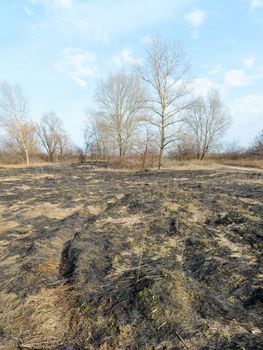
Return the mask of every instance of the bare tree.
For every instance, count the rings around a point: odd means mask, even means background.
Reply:
[[[143,129],[140,130],[142,135],[140,139],[139,137],[136,143],[137,143],[137,153],[139,157],[140,161],[140,166],[143,171],[147,171],[148,167],[152,167],[154,163],[157,159],[158,152],[158,148],[156,142],[156,136],[152,131],[149,125],[145,124],[143,128]]]
[[[89,127],[88,129],[87,125],[84,131],[84,145],[82,146],[76,146],[75,150],[81,163],[85,163],[87,159],[88,153],[90,150],[92,142],[90,138]]]
[[[236,141],[231,141],[233,142],[228,143],[224,146],[224,150],[222,154],[223,157],[226,158],[236,159],[240,158],[244,153],[245,155],[245,149],[240,146]]]
[[[28,166],[30,162],[30,154],[33,149],[36,145],[35,138],[35,128],[32,123],[28,119],[28,103],[19,85],[11,86],[7,81],[2,81],[0,84],[0,115],[1,123],[5,130],[7,134],[7,145],[15,151],[20,157],[26,161]]]
[[[49,161],[52,162],[59,157],[61,161],[63,161],[65,152],[69,145],[69,138],[63,127],[63,121],[52,111],[44,114],[41,119],[40,123],[37,126],[37,133],[43,147],[47,153],[49,158]]]
[[[123,162],[136,131],[145,114],[145,96],[144,91],[136,77],[123,73],[118,73],[111,76],[105,81],[102,81],[98,86],[96,96],[96,100],[98,103],[100,108],[100,112],[113,136],[114,139],[118,146],[119,160]]]
[[[199,97],[195,103],[194,107],[192,109],[185,118],[185,122],[189,130],[193,136],[196,146],[196,154],[198,159],[202,160],[210,149],[215,146],[226,130],[226,129],[230,122],[230,119],[226,109],[220,98],[219,94],[217,90],[211,90],[208,94],[206,99]]]
[[[69,152],[69,150],[71,146],[70,138],[67,132],[63,129],[62,130],[59,135],[58,140],[58,152],[59,158],[61,162],[65,161],[65,157],[68,150]]]
[[[179,136],[175,143],[175,147],[173,150],[170,154],[171,157],[176,157],[177,159],[181,161],[183,160],[195,158],[196,150],[196,145],[191,134],[185,131],[181,131]]]
[[[262,129],[256,137],[251,148],[251,152],[256,155],[263,155],[263,131]]]
[[[189,94],[189,84],[187,80],[187,74],[189,70],[189,66],[186,62],[181,44],[178,42],[171,43],[158,37],[153,37],[146,46],[145,66],[138,63],[132,66],[134,71],[147,85],[151,96],[148,102],[148,105],[152,113],[151,123],[158,129],[159,139],[159,169],[161,168],[164,151],[169,145],[175,141],[176,135],[174,128],[176,124],[182,121],[181,114],[184,110],[190,108],[191,104],[187,98]]]
[[[15,122],[9,122],[7,126],[5,127],[6,131],[6,136],[3,143],[8,152],[14,153],[18,156],[20,160],[25,161],[28,166],[30,164],[30,160],[29,156],[37,151],[36,131],[35,127],[33,123],[29,121],[25,121],[22,123],[18,124]]]
[[[57,117],[55,113],[52,110],[51,112],[45,113],[42,117],[40,122],[37,126],[37,133],[42,145],[47,153],[49,158],[50,163],[51,162],[55,161],[54,160],[55,155],[58,150],[59,142],[60,135],[62,131],[62,126],[61,128],[62,123],[61,119]]]
[[[103,114],[99,112],[92,111],[88,113],[88,118],[84,138],[86,147],[90,152],[92,157],[101,160],[106,160],[111,152],[113,141],[113,137],[112,133]]]
[[[87,150],[85,146],[83,147],[77,146],[75,149],[76,154],[77,154],[79,159],[81,163],[85,163],[87,158]]]

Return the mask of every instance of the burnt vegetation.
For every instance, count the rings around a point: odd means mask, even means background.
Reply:
[[[263,337],[262,299],[263,197],[263,174],[259,171],[244,171],[219,167],[208,170],[173,170],[157,172],[126,172],[80,164],[37,168],[0,169],[1,252],[0,257],[0,349],[64,350],[105,349],[193,349],[197,350],[222,349],[262,349]]]

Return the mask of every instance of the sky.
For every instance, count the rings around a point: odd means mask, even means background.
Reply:
[[[143,48],[151,36],[157,34],[170,40],[178,40],[182,42],[186,56],[191,64],[191,74],[194,92],[203,96],[212,88],[218,88],[233,120],[225,136],[225,142],[230,143],[234,142],[243,147],[247,147],[263,127],[263,0],[0,0],[0,80],[6,80],[12,84],[18,83],[22,88],[29,101],[31,118],[36,121],[46,112],[54,110],[61,119],[75,144],[81,143],[86,116],[86,111],[94,107],[94,96],[97,82],[111,74],[125,68],[135,60],[143,60]]]

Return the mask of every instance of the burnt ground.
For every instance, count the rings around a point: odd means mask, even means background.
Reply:
[[[64,165],[66,166],[18,169],[0,169],[0,350],[44,349],[76,350],[89,349],[143,349],[147,350],[182,349],[200,350],[221,349],[255,350],[263,348],[263,284],[262,257],[263,235],[263,173],[219,168],[203,170],[176,170],[144,173],[113,171],[102,168],[95,169],[87,165]]]

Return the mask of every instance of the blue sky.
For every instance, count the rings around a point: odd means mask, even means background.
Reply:
[[[168,38],[181,40],[187,57],[191,61],[194,91],[203,95],[212,87],[218,88],[232,116],[232,124],[225,137],[228,142],[235,141],[246,147],[263,126],[263,0],[0,0],[0,78],[21,85],[30,102],[30,117],[37,121],[45,111],[54,110],[63,119],[66,128],[75,143],[81,142],[86,110],[92,107],[96,82],[108,74],[123,68],[130,62],[141,58],[143,54],[143,45],[152,34],[159,33]]]

